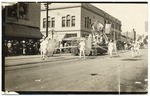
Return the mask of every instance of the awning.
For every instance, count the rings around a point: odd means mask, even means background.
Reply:
[[[43,35],[42,34],[38,28],[33,27],[25,26],[14,24],[5,24],[4,28],[5,26],[5,33],[4,31],[5,35],[5,36],[18,37],[33,38],[42,38]]]
[[[78,40],[76,41],[85,40],[85,38],[81,37],[70,37],[68,38],[63,38],[63,41],[73,41]]]

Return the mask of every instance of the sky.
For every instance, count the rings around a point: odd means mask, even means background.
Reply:
[[[145,29],[145,22],[148,22],[148,4],[140,3],[142,4],[134,3],[100,3],[96,2],[98,3],[90,3],[93,5],[99,8],[108,13],[114,17],[118,19],[122,22],[122,32],[132,32],[133,29],[135,29],[135,31],[139,34],[143,34],[147,33]],[[6,1],[8,0],[4,0],[2,1]],[[15,0],[13,1],[17,1],[19,0]],[[53,0],[49,0],[47,1],[51,1]],[[41,0],[37,0],[37,1],[39,1]],[[36,1],[36,0],[32,0],[35,1]],[[47,0],[43,0],[45,1]]]
[[[145,26],[145,22],[147,21],[148,23],[148,4],[140,3],[142,4],[128,3],[124,4],[126,3],[90,3],[93,5],[99,8],[108,13],[114,17],[118,19],[122,22],[122,32],[132,32],[133,29],[135,29],[135,30],[138,34],[142,34],[146,33]]]

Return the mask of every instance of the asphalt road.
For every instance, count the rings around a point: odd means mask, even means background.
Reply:
[[[31,58],[33,57],[27,58],[5,59],[5,80],[4,78],[5,84],[5,90],[12,91],[50,91],[48,92],[55,91],[67,91],[67,92],[71,91],[76,92],[76,91],[81,92],[132,92],[147,92],[148,60],[148,50],[146,49],[141,49],[141,57],[137,57],[133,58],[131,57],[131,53],[130,51],[122,52],[119,53],[119,56],[115,56],[111,58],[110,59],[108,55],[86,57],[86,59],[78,59],[78,57],[69,56],[69,55],[63,57],[59,56],[58,58],[50,57],[43,61],[38,57]]]

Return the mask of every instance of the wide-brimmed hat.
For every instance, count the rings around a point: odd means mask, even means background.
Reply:
[[[9,39],[8,43],[12,42],[10,41]]]

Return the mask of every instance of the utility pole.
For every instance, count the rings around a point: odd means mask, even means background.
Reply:
[[[48,37],[48,11],[49,7],[48,9],[48,4],[47,2],[46,9],[46,37]]]
[[[46,2],[48,3],[44,4],[46,8],[46,37],[48,37],[48,16],[49,4],[51,3]]]

